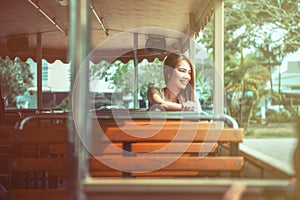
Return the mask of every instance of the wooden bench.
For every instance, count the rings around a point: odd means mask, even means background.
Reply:
[[[86,199],[128,199],[132,200],[137,199],[223,199],[226,197],[240,195],[242,199],[264,199],[277,198],[288,199],[292,194],[292,187],[289,180],[260,180],[232,178],[193,178],[208,175],[204,172],[218,172],[229,171],[236,175],[243,167],[243,159],[239,154],[239,148],[238,144],[243,141],[243,130],[226,127],[222,129],[218,129],[218,125],[212,124],[205,122],[182,120],[168,120],[162,124],[160,121],[152,121],[152,126],[147,126],[150,124],[149,120],[139,119],[127,120],[117,119],[117,121],[110,119],[103,118],[99,120],[99,126],[93,126],[93,130],[92,140],[95,148],[102,147],[101,151],[96,152],[90,160],[90,172],[93,177],[86,179],[83,183],[83,188]],[[187,140],[191,144],[178,160],[156,171],[152,171],[148,173],[135,173],[134,170],[142,169],[156,162],[160,162],[178,152],[177,148]],[[170,149],[157,153],[153,152],[168,144],[176,135],[180,126],[184,127],[184,134],[175,144],[174,140]],[[205,152],[209,154],[204,158],[198,156],[200,145],[205,145],[208,143],[212,143],[214,147],[209,151]],[[126,171],[115,170],[105,164],[109,160],[121,163]],[[97,134],[100,126],[104,133],[111,143],[99,142]],[[162,125],[162,128],[155,134],[149,137],[141,137],[153,132],[153,127]],[[134,159],[144,152],[152,152],[151,156],[140,156],[140,160]],[[121,153],[113,147],[114,145],[129,152]],[[194,177],[190,178],[170,179],[169,177]],[[111,177],[125,177],[127,176],[140,178],[108,178]],[[194,129],[190,127],[197,127],[196,134],[194,135]],[[218,134],[217,140],[215,137],[205,137]],[[191,143],[190,136],[194,136],[194,138]],[[136,137],[127,134],[129,133],[136,135]],[[225,145],[226,152],[222,152]],[[136,125],[144,127],[137,128]],[[242,191],[236,190],[240,187]],[[127,164],[131,166],[126,168]],[[221,160],[225,161],[221,164]],[[98,161],[104,161],[104,163]]]
[[[116,124],[116,120],[110,118],[106,119],[101,118],[97,118],[101,127],[111,144],[106,143],[101,140],[94,140],[94,147],[102,149],[101,154],[97,153],[89,159],[90,167],[90,174],[94,177],[187,177],[220,176],[223,171],[230,172],[239,173],[243,166],[243,158],[238,155],[238,143],[242,141],[243,135],[242,129],[225,128],[220,131],[215,123],[189,120],[168,120],[164,123],[160,120],[151,121],[143,119],[139,119],[129,120],[123,119]],[[25,126],[24,130],[15,130],[7,129],[8,133],[1,138],[0,145],[10,147],[3,151],[0,158],[1,162],[0,173],[7,179],[1,183],[8,188],[9,199],[66,199],[68,193],[66,188],[67,172],[71,169],[68,169],[67,155],[70,155],[68,151],[67,136],[67,128],[59,126],[51,126],[46,122],[47,126],[43,129],[43,122],[40,127],[32,126]],[[175,155],[180,156],[172,163],[158,170],[142,173],[138,173],[139,170],[143,170],[154,163],[159,163],[163,161],[167,161]],[[110,161],[123,163],[124,170],[115,170],[98,161],[97,158],[104,159],[104,161]],[[222,156],[220,150],[222,143],[228,143],[236,148],[231,148],[231,155],[227,156]],[[99,127],[97,122],[97,126],[92,126],[93,137],[96,137]],[[158,133],[150,137],[141,137],[151,133],[157,128],[159,129]],[[177,135],[178,129],[183,131],[179,139],[174,141],[174,137]],[[120,150],[126,150],[130,153],[121,153],[114,148],[115,144]],[[150,156],[144,157],[139,154],[152,152]],[[125,132],[135,133],[138,137],[125,134]],[[129,162],[133,168],[129,168],[124,164]],[[181,150],[183,145],[187,148],[183,151]],[[161,149],[168,144],[168,148]],[[219,137],[206,137],[216,135]],[[202,154],[200,158],[199,155],[200,150]],[[158,149],[160,152],[155,153]]]
[[[10,112],[4,112],[4,118],[2,123],[0,124],[3,125],[9,125],[13,126],[20,120],[25,116],[21,113],[23,112],[16,111],[12,111]]]
[[[225,172],[230,172],[230,176],[238,176],[243,167],[243,157],[239,156],[238,144],[243,141],[243,130],[227,127],[221,129],[217,127],[215,122],[211,122],[195,120],[158,120],[136,119],[132,120],[120,119],[106,119],[104,118],[99,120],[99,125],[95,124],[92,129],[93,134],[91,139],[93,147],[95,151],[91,157],[90,162],[90,174],[94,177],[190,177],[213,176],[219,176]],[[223,144],[228,144],[229,148],[229,155],[224,156],[220,150]],[[162,162],[169,164],[157,170],[149,171],[151,165],[158,165]],[[108,141],[99,139],[99,128],[100,126]],[[117,162],[116,167],[124,170],[116,170],[113,166],[106,166]],[[169,161],[174,158],[174,162]]]
[[[67,128],[53,129],[49,128],[43,129],[37,129],[13,130],[10,128],[4,127],[0,127],[2,137],[0,141],[0,174],[2,178],[0,183],[8,190],[8,199],[67,199],[66,183],[67,171],[67,158],[68,153],[67,148]],[[60,153],[54,150],[58,147],[64,146],[64,152],[60,151]]]

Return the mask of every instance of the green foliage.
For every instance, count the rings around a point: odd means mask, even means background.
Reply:
[[[267,111],[267,116],[268,122],[282,123],[283,122],[291,122],[292,120],[292,119],[288,112],[284,111],[279,111],[281,112],[272,112],[268,113]]]
[[[123,92],[124,95],[129,94],[133,94],[134,92],[133,83],[134,85],[134,78],[133,80],[134,70],[133,61],[129,61],[129,62],[125,64],[120,61],[118,61],[114,63],[113,62],[112,67],[113,65],[115,70],[111,72],[110,77],[109,79],[113,81],[113,82],[116,86],[117,90]]]
[[[101,61],[100,63],[92,65],[90,69],[90,74],[93,78],[93,76],[99,78],[100,80],[108,76],[109,75],[108,71],[111,66],[110,64],[105,61]]]
[[[106,78],[114,83],[118,92],[122,92],[124,96],[125,95],[134,95],[136,88],[134,88],[134,65],[132,60],[127,63],[122,63],[121,61],[117,61],[111,64],[105,62],[101,62],[91,67],[91,76],[99,78],[99,79]],[[138,91],[141,97],[145,100],[147,100],[146,94],[149,86],[164,87],[164,81],[162,67],[162,62],[156,59],[151,63],[144,61],[138,65]]]
[[[300,48],[300,28],[299,24],[300,18],[300,13],[298,9],[298,1],[259,0],[254,1],[242,0],[226,0],[224,6],[225,39],[224,54],[225,76],[225,91],[230,99],[227,110],[241,125],[249,122],[259,102],[264,96],[273,94],[272,90],[270,91],[265,91],[265,84],[269,79],[272,87],[272,83],[270,73],[272,67],[280,64],[283,57],[289,53],[293,53]],[[208,52],[212,52],[214,47],[212,42],[214,26],[211,22],[202,32],[199,42],[203,44],[208,50]],[[245,94],[249,91],[253,92],[252,104],[249,104],[249,99],[245,98]]]
[[[153,87],[153,86],[156,87],[161,88],[165,86],[163,74],[163,63],[157,59],[155,59],[152,63],[146,62],[143,63],[145,64],[140,64],[139,69],[139,78],[138,82],[139,88],[139,92],[141,96],[144,100],[147,100],[147,91],[150,86]]]
[[[214,67],[210,58],[206,58],[208,59],[205,59],[199,63],[196,62],[195,70],[196,86],[196,91],[199,99],[203,106],[204,107],[211,104],[213,93],[214,70]]]
[[[8,57],[4,58],[3,60],[0,56],[0,81],[2,90],[2,94],[3,96],[10,105],[10,106],[15,103],[15,99],[18,95],[22,95],[27,89],[33,85],[32,83],[33,79],[33,74],[31,73],[29,64],[25,62],[23,62],[18,58],[14,58],[16,59],[12,60]]]
[[[295,132],[293,128],[293,123],[281,124],[283,123],[273,123],[270,125],[255,125],[246,132],[245,135],[246,138],[295,138],[296,136]]]
[[[299,49],[300,41],[299,42],[300,34],[300,25],[299,27],[300,15],[298,9],[298,1],[259,0],[254,1],[242,0],[226,0],[224,5],[225,9],[224,11],[225,35],[225,46],[226,52],[230,55],[239,55],[241,51],[239,50],[248,49],[255,49],[258,53],[258,50],[265,59],[269,59],[265,55],[267,54],[275,60],[272,61],[278,61],[288,53],[294,52]],[[212,52],[213,46],[212,40],[213,36],[213,25],[211,22],[203,31],[203,35],[200,41],[207,48]],[[276,50],[280,47],[279,51]]]

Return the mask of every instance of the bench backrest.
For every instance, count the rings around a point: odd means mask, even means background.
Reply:
[[[236,177],[243,167],[243,158],[239,155],[238,144],[243,141],[243,130],[230,128],[217,128],[216,123],[212,122],[191,121],[187,120],[148,121],[144,119],[140,120],[132,120],[116,122],[112,120],[101,119],[98,125],[93,126],[93,133],[91,137],[93,152],[90,161],[90,172],[92,176],[102,176],[106,177],[115,176],[131,176],[135,177],[144,176],[217,176],[222,172],[233,172],[232,175]],[[149,166],[156,162],[168,163],[168,165],[156,170],[149,172]],[[222,155],[220,149],[222,144],[229,144],[229,155]],[[100,133],[104,133],[106,139],[101,140]],[[174,163],[168,161],[174,157]],[[114,166],[113,163],[120,163]],[[93,150],[99,148],[99,151]],[[142,172],[147,170],[147,173]]]
[[[66,199],[67,192],[65,187],[66,183],[67,169],[67,128],[56,129],[36,129],[14,130],[12,128],[4,127],[0,127],[2,137],[0,141],[0,174],[3,178],[0,183],[6,188],[8,189],[8,199],[42,199],[46,197],[49,199]],[[60,152],[55,151],[56,146],[64,146],[65,150]]]
[[[100,147],[101,151],[91,155],[89,160],[90,166],[90,174],[95,177],[187,177],[220,176],[222,172],[230,172],[236,177],[243,167],[243,158],[239,156],[238,145],[243,139],[243,129],[224,128],[219,129],[216,123],[197,121],[168,120],[163,122],[158,120],[154,121],[144,120],[125,120],[117,123],[113,120],[107,120],[101,119],[97,125],[92,127],[92,139],[94,149]],[[49,126],[45,126],[28,126],[23,130],[13,130],[12,126],[0,127],[1,132],[0,149],[0,175],[7,178],[0,180],[1,184],[9,188],[9,198],[30,199],[55,196],[59,199],[66,199],[66,184],[68,167],[67,156],[68,158],[67,130],[66,126]],[[175,156],[174,161],[163,167],[155,170],[146,170],[155,163],[167,162]],[[224,156],[220,150],[223,144],[228,144],[230,153]],[[99,126],[108,140],[98,140]],[[123,170],[114,169],[106,163],[120,163],[119,165]]]

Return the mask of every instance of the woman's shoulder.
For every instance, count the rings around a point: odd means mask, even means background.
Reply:
[[[162,89],[157,87],[149,87],[148,89],[148,93],[153,93],[151,94],[157,93],[161,94],[162,93]]]

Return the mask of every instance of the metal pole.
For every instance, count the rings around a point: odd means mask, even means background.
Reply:
[[[39,113],[41,112],[42,108],[42,40],[41,33],[37,33],[36,37],[37,43],[37,56],[36,60],[37,58],[36,64],[37,62],[37,109]]]
[[[280,100],[281,102],[281,66],[279,65],[278,81],[278,92]]]
[[[138,97],[139,93],[137,92],[139,92],[138,87],[138,33],[134,33],[134,108],[137,109],[138,107]]]
[[[195,55],[196,55],[195,46],[195,18],[194,14],[191,13],[189,16],[189,33],[190,31],[189,36],[189,58],[194,67],[194,69],[195,71],[195,58],[196,60]],[[195,76],[195,72],[194,72],[194,76]],[[195,79],[195,77],[193,78]]]
[[[223,114],[224,112],[224,0],[215,0],[215,14],[214,35],[214,59],[215,63],[214,80],[214,93],[213,97],[214,103],[214,113],[217,114]]]
[[[75,151],[75,127],[73,119],[73,116],[71,108],[71,102],[70,100],[69,103],[69,110],[71,110],[71,112],[69,112],[68,131],[68,148],[69,152],[68,167],[71,170],[68,170],[67,174],[68,182],[67,187],[68,195],[68,199],[71,200],[76,199],[78,191],[78,185],[77,187],[78,177],[78,173],[77,175],[78,167],[78,158]],[[76,42],[75,44],[76,38],[76,16],[78,6],[77,5],[77,1],[75,0],[71,0],[69,9],[70,9],[70,21],[69,44],[69,62],[71,66],[70,68],[71,72],[71,90],[72,92],[72,87],[74,82],[76,71],[75,67],[75,63],[76,53],[75,48]],[[72,97],[72,93],[70,92],[69,97],[69,101]],[[69,167],[72,166],[73,164],[73,167]]]
[[[90,49],[90,23],[89,16],[90,8],[88,0],[70,0],[70,29],[69,52],[69,60],[71,64],[72,76],[72,83],[71,85],[72,93],[70,93],[70,111],[69,136],[70,152],[72,152],[73,158],[69,164],[74,166],[68,168],[74,170],[70,180],[69,195],[69,199],[74,199],[85,200],[85,194],[82,183],[88,175],[88,155],[80,140],[79,134],[90,134],[90,121],[88,115],[90,105],[89,104],[89,61],[85,59]],[[80,82],[79,83],[78,87],[74,87],[75,80]],[[75,129],[75,121],[77,125]]]

